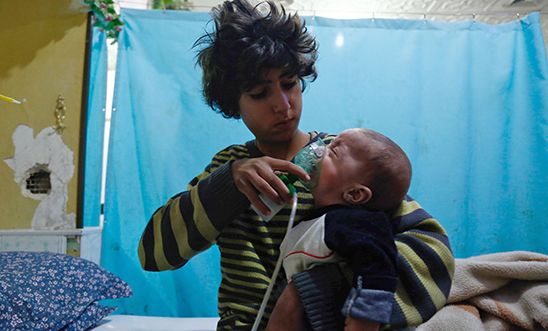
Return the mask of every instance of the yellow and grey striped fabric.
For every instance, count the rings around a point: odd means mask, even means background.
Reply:
[[[243,145],[232,145],[216,154],[203,173],[194,178],[189,185],[189,190],[175,196],[153,214],[142,235],[138,253],[143,268],[150,271],[171,270],[183,266],[190,258],[216,243],[220,249],[222,279],[219,289],[218,309],[220,316],[218,330],[250,330],[274,268],[289,219],[290,209],[289,204],[268,222],[263,222],[249,206],[248,200],[237,189],[232,181],[230,166],[232,161],[244,158],[263,156],[251,142]],[[425,213],[415,201],[405,201],[394,216],[400,233],[396,235],[397,246],[400,253],[398,264],[401,279],[397,294],[397,309],[394,313],[394,325],[407,324],[413,325],[429,317],[444,304],[449,291],[453,269],[453,258],[445,232],[438,222]],[[298,198],[298,208],[295,220],[297,225],[313,206],[313,197],[300,183],[296,183]],[[285,285],[285,276],[281,272],[261,325],[265,327],[277,297]],[[327,136],[324,140],[329,143],[335,136]]]
[[[433,218],[421,208],[419,204],[408,197],[400,206],[393,216],[394,221],[398,224],[395,236],[396,246],[398,250],[397,268],[399,281],[395,298],[396,302],[391,319],[391,326],[396,327],[415,326],[427,320],[446,303],[450,289],[454,271],[454,259],[446,233],[438,221]]]

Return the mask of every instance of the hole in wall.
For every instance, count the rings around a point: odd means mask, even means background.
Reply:
[[[48,195],[51,191],[51,179],[50,177],[51,173],[48,169],[46,165],[37,165],[29,170],[29,174],[26,180],[26,189],[33,194],[41,194]]]

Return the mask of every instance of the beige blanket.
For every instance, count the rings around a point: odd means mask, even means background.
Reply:
[[[445,306],[429,320],[416,328],[417,331],[437,331],[516,330],[548,330],[548,255],[524,251],[513,251],[509,252],[482,255],[464,259],[457,259],[454,279],[447,305]]]

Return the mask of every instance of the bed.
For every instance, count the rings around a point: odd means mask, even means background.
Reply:
[[[105,318],[92,330],[95,331],[212,331],[216,330],[216,325],[219,318],[184,318],[162,317],[139,316],[131,315],[112,315]]]
[[[110,315],[116,308],[101,304],[100,300],[124,298],[133,295],[130,286],[124,281],[95,263],[88,260],[59,253],[43,252],[0,252],[0,331],[19,330],[61,330],[65,331],[80,330],[90,330],[100,331],[111,330],[152,331],[157,330],[168,331],[173,330],[198,331],[215,330],[218,318],[179,318],[120,315]]]

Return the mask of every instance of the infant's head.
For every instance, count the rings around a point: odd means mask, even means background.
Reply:
[[[377,132],[367,129],[357,128],[343,131],[328,146],[326,154],[321,165],[317,185],[312,189],[316,206],[320,207],[335,204],[359,205],[371,210],[390,210],[398,207],[405,196],[410,185],[411,173],[411,166],[409,160],[403,150],[389,138]]]

